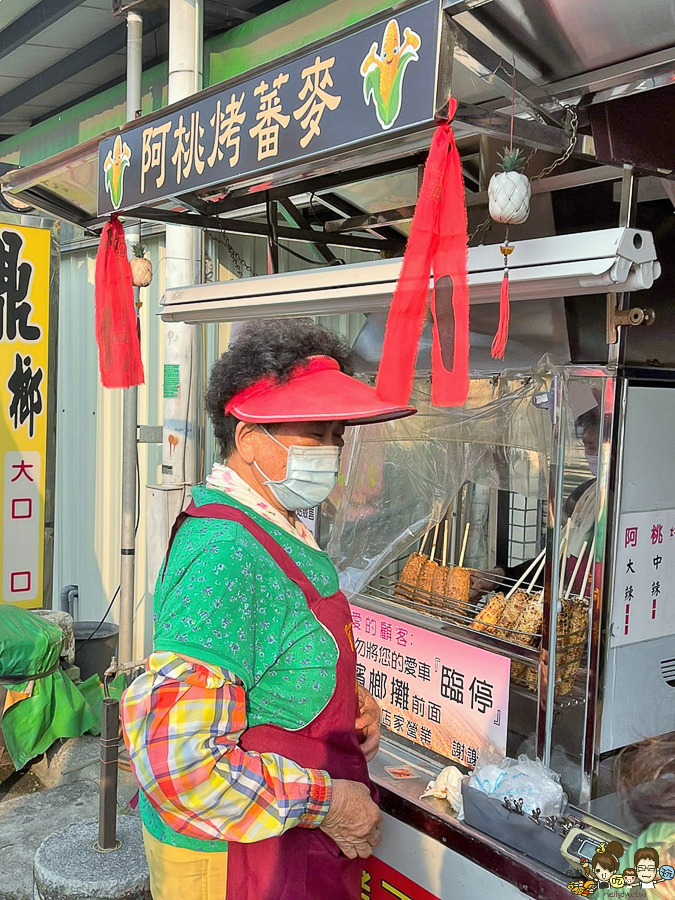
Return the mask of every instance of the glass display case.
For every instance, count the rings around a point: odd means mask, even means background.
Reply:
[[[472,380],[468,403],[461,409],[434,409],[430,404],[428,382],[417,382],[413,399],[420,412],[413,418],[357,431],[349,446],[328,549],[353,600],[361,679],[384,706],[383,723],[393,738],[471,769],[481,749],[493,747],[513,757],[523,752],[557,764],[570,798],[587,799],[593,763],[593,747],[586,748],[584,736],[596,716],[592,663],[597,647],[607,491],[608,439],[612,426],[614,381],[604,372],[557,367],[545,359],[535,371],[521,376],[510,373]],[[427,633],[417,638],[416,656],[395,641],[400,622]],[[433,657],[422,659],[421,641],[434,645]],[[465,657],[466,672],[445,658]],[[429,702],[439,722],[429,721]],[[485,705],[482,719],[474,713]],[[433,636],[451,639],[439,644]]]

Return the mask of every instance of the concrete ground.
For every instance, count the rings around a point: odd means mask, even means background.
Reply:
[[[33,900],[32,880],[33,859],[37,849],[49,835],[74,823],[98,817],[99,747],[97,738],[85,736],[80,738],[59,741],[42,759],[25,773],[13,773],[8,769],[0,770],[0,879],[0,900]],[[126,808],[136,791],[135,781],[130,773],[119,771],[118,802],[118,815],[136,815]]]

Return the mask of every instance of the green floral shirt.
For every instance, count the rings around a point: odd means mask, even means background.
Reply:
[[[324,709],[334,692],[338,651],[334,640],[309,609],[301,590],[282,573],[280,567],[242,525],[224,520],[189,517],[177,533],[163,578],[158,581],[155,597],[154,649],[171,651],[228,669],[239,677],[246,688],[248,725],[273,724],[291,730],[302,729]],[[322,596],[330,596],[339,589],[337,573],[328,555],[311,547],[218,490],[200,487],[193,489],[194,504],[226,503],[243,510],[285,549]]]

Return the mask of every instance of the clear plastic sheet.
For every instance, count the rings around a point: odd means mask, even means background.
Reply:
[[[466,406],[458,409],[440,409],[430,406],[430,385],[425,381],[417,383],[411,401],[419,410],[417,415],[403,420],[355,429],[343,457],[343,471],[340,487],[324,514],[333,519],[328,551],[338,567],[343,589],[351,596],[365,587],[378,573],[413,547],[431,524],[440,520],[466,481],[540,498],[546,497],[551,424],[548,410],[535,407],[533,399],[548,389],[549,366],[535,375],[473,379]]]

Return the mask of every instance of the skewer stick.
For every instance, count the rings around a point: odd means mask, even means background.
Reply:
[[[582,599],[585,598],[586,590],[588,583],[591,570],[594,563],[595,549],[595,538],[594,536],[589,553],[589,557],[585,571],[583,584],[582,585],[580,595]]]
[[[561,601],[564,593],[565,576],[567,561],[567,552],[569,544],[569,539],[571,523],[571,516],[567,522],[563,536],[560,543],[559,577],[558,585],[559,597]]]
[[[442,566],[447,567],[448,543],[449,521],[446,517],[445,523],[443,543]]]
[[[544,548],[523,573],[506,595],[505,599],[509,600],[511,597],[524,581],[545,557],[546,552],[546,548]]]
[[[419,554],[422,555],[424,552],[424,548],[426,544],[427,540],[432,528],[431,521],[430,521],[426,531],[423,538],[420,548]]]
[[[564,559],[566,552],[569,540],[569,535],[571,524],[571,516],[567,521],[560,543],[560,556],[561,560]]]
[[[430,556],[430,560],[434,560],[436,552],[436,549],[439,531],[440,526],[440,522],[436,524],[434,531],[434,537]]]
[[[545,564],[545,559],[546,558],[542,559],[526,592],[529,594],[531,594],[537,581],[539,578],[544,568]]]
[[[569,600],[577,575],[583,559],[584,554],[588,545],[588,541],[584,541],[577,559],[568,585],[564,595],[564,600]]]
[[[468,539],[470,527],[470,523],[467,523],[464,534],[462,546],[458,564],[458,568],[462,568],[464,560]]]

